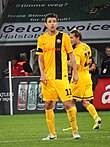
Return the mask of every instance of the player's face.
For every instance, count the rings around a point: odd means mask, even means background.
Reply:
[[[48,31],[53,32],[55,32],[57,27],[57,22],[56,18],[47,18],[47,22],[45,24],[48,30]]]
[[[106,55],[110,57],[110,48],[107,48],[106,51]]]
[[[70,34],[70,40],[72,45],[76,45],[77,43],[78,38],[75,37],[75,34]]]

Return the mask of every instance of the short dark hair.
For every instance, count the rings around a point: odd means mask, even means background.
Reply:
[[[108,46],[104,49],[107,50],[109,47],[110,49],[110,46]]]
[[[70,34],[75,34],[75,37],[78,38],[78,36],[81,41],[82,39],[82,33],[78,30],[72,30],[74,31],[70,32]]]
[[[54,13],[50,13],[46,14],[45,18],[45,22],[47,22],[47,19],[50,18],[56,18],[57,21],[58,19],[58,15]]]

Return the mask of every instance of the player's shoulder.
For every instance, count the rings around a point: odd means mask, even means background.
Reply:
[[[90,48],[90,46],[86,43],[82,43],[82,45],[88,48]]]
[[[74,53],[78,55],[79,54],[81,53],[81,47],[79,45],[75,47],[73,51]]]
[[[47,32],[46,32],[42,34],[37,38],[40,40],[41,40],[47,36]]]
[[[82,42],[82,43],[78,45],[78,48],[83,51],[86,50],[91,50],[90,46],[86,43]]]
[[[57,36],[59,33],[65,36],[70,36],[68,34],[62,31],[57,30]]]
[[[62,33],[65,37],[69,37],[69,35],[68,34],[64,32],[59,32]]]
[[[68,34],[64,32],[59,32],[62,33],[63,39],[66,41],[68,41],[70,38]]]

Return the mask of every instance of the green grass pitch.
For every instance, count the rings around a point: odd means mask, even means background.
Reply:
[[[73,140],[72,137],[71,130],[64,132],[61,130],[69,125],[69,124],[66,113],[55,113],[55,121],[58,138],[57,140],[43,141],[42,142],[42,138],[47,136],[49,133],[46,124],[45,118],[45,114],[40,114],[12,115],[14,116],[6,115],[1,115],[0,118],[0,147],[109,147],[110,145],[110,111],[100,111],[98,112],[102,120],[102,124],[100,129],[98,130],[94,130],[92,129],[94,121],[88,112],[78,112],[77,119],[79,128],[80,136],[81,134],[81,139],[77,140]]]

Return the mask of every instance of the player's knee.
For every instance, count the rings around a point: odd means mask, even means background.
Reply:
[[[52,101],[46,101],[45,104],[45,109],[47,110],[52,109],[53,105],[52,107]]]
[[[67,101],[63,102],[63,103],[66,110],[70,109],[72,106],[72,102],[70,101]]]
[[[82,103],[82,105],[86,108],[90,103],[91,102],[87,101],[83,100]]]

